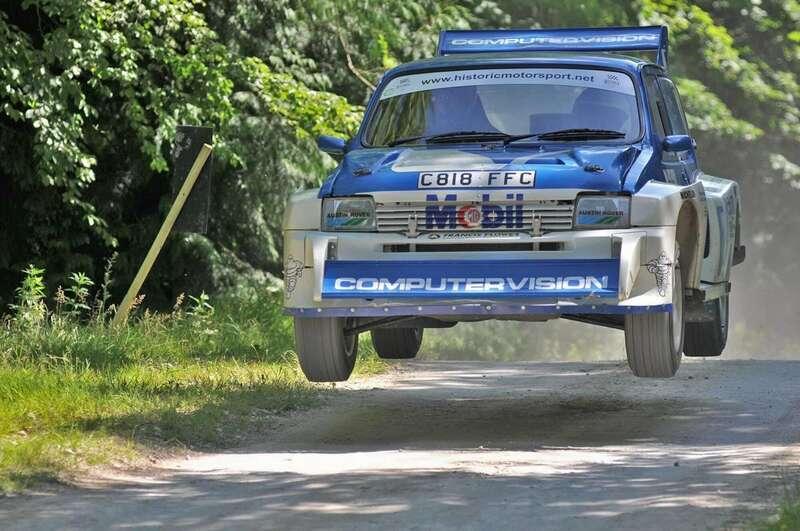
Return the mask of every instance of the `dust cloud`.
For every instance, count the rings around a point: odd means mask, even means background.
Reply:
[[[541,323],[533,322],[486,321],[472,323],[461,323],[451,329],[427,329],[420,359],[516,361],[621,361],[625,359],[624,335],[621,331],[567,320],[555,320]],[[759,244],[748,242],[748,260],[735,268],[732,277],[731,308],[731,326],[728,344],[721,359],[800,359],[800,290],[794,285],[784,285],[776,271],[786,271],[785,265],[770,262],[770,257]]]

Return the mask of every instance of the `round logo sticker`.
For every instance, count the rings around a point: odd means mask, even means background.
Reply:
[[[479,208],[475,206],[469,205],[468,206],[464,206],[458,209],[456,218],[457,217],[458,224],[466,228],[475,228],[479,226],[481,221],[481,212]]]

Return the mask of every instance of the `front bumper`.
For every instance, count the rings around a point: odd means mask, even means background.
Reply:
[[[293,230],[285,232],[285,311],[295,316],[426,316],[456,319],[460,316],[510,317],[531,315],[618,314],[670,311],[672,298],[669,279],[674,261],[675,235],[674,226],[627,229],[553,232],[539,237],[523,234],[488,234],[467,238],[457,237],[438,248],[426,234],[411,238],[401,234],[373,233],[337,233]]]

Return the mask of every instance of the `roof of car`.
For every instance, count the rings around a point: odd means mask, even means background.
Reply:
[[[660,68],[652,62],[631,56],[603,53],[557,52],[503,52],[499,53],[474,53],[440,56],[414,61],[400,65],[387,72],[387,78],[395,75],[423,71],[464,67],[481,66],[544,66],[555,65],[609,68],[619,69],[633,74],[643,65],[647,64]]]

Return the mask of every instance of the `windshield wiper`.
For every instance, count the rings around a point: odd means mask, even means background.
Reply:
[[[414,136],[402,137],[391,141],[386,144],[388,147],[392,147],[398,145],[412,142],[418,140],[427,138],[423,135],[416,135]]]
[[[477,131],[471,130],[469,131],[456,131],[443,133],[432,135],[420,135],[404,137],[399,138],[387,143],[387,146],[391,147],[419,140],[423,140],[427,143],[443,143],[467,139],[474,139],[478,140],[482,139],[495,140],[507,139],[510,135],[497,131]]]
[[[554,140],[583,140],[620,139],[626,136],[624,132],[602,129],[578,128],[572,128],[539,133],[531,133],[516,135],[512,135],[498,131],[480,131],[470,130],[449,132],[432,135],[418,135],[398,138],[386,144],[390,147],[411,142],[422,139],[425,143],[440,143],[455,142],[467,139],[482,140],[502,140],[504,145],[523,139]]]
[[[426,141],[430,143],[456,141],[466,139],[474,139],[478,140],[483,139],[492,140],[507,139],[509,134],[498,131],[476,131],[457,131],[438,134],[427,137]]]
[[[504,142],[504,146],[515,141],[526,139],[551,140],[587,140],[618,139],[623,138],[627,135],[623,132],[603,129],[579,128],[573,128],[539,133],[534,133],[508,136]]]

